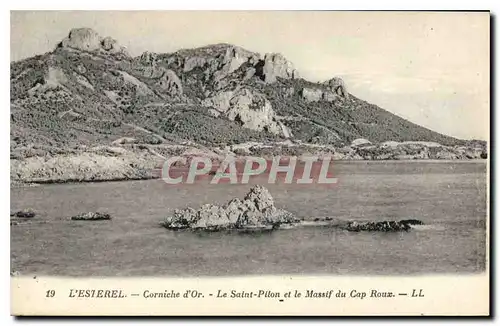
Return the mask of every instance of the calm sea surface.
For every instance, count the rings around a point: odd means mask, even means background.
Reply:
[[[205,203],[223,203],[235,197],[243,197],[252,185],[168,185],[159,180],[50,185],[11,189],[11,211],[30,207],[39,213],[32,224],[11,226],[11,269],[24,274],[82,276],[155,276],[170,275],[183,276],[273,274],[355,274],[359,275],[453,273],[484,272],[486,252],[486,215],[487,187],[485,162],[343,162],[335,164],[333,170],[340,182],[333,187],[302,185],[266,185],[275,199],[276,205],[307,219],[329,216],[340,220],[394,220],[412,218],[420,219],[428,226],[424,229],[401,233],[351,233],[334,228],[309,227],[254,234],[175,232],[160,227],[159,222],[176,208],[197,207]],[[88,211],[104,211],[113,215],[113,221],[89,222],[70,221],[69,216]],[[264,179],[253,182],[266,184]]]

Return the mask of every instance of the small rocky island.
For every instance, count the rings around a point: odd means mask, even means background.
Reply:
[[[190,207],[183,209],[176,209],[173,214],[165,219],[160,225],[171,230],[180,230],[187,229],[192,230],[213,231],[230,230],[251,231],[285,229],[302,226],[307,227],[336,227],[349,232],[369,231],[376,232],[387,232],[410,231],[414,225],[423,225],[422,221],[414,219],[395,221],[368,222],[344,221],[338,221],[330,217],[324,218],[317,218],[312,221],[305,221],[282,209],[276,208],[273,198],[267,188],[257,185],[250,189],[243,200],[236,198],[221,206],[206,204],[197,210]]]
[[[246,195],[243,200],[236,198],[221,206],[209,204],[204,205],[199,209],[188,208],[174,211],[173,215],[166,218],[162,224],[165,228],[174,230],[185,229],[192,229],[212,231],[227,230],[269,230],[294,226],[300,222],[292,213],[275,207],[273,198],[268,190],[264,186],[256,185]]]
[[[96,221],[107,220],[111,220],[111,218],[110,214],[97,212],[86,212],[88,213],[84,213],[76,215],[71,217],[71,220],[78,221]]]

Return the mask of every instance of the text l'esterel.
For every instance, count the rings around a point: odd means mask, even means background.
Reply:
[[[70,289],[69,293],[69,297],[72,298],[125,298],[126,296],[122,290],[116,290],[90,289]]]

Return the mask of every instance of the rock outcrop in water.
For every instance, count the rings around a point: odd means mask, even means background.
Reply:
[[[19,211],[15,212],[11,212],[10,217],[10,225],[13,226],[19,226],[37,224],[43,224],[47,222],[43,220],[37,219],[34,217],[38,214],[33,210],[28,208],[29,209],[23,209]]]
[[[371,222],[357,222],[353,221],[349,222],[345,228],[346,230],[354,232],[365,231],[377,231],[386,232],[405,231],[409,231],[413,225],[423,225],[422,221],[414,219],[408,219],[410,220],[393,221]]]
[[[167,218],[162,224],[165,228],[174,230],[185,229],[195,229],[213,231],[232,229],[244,230],[253,229],[273,229],[278,228],[283,225],[290,226],[300,221],[289,212],[275,207],[273,198],[267,188],[258,185],[252,188],[246,195],[243,200],[237,198],[233,199],[226,204],[222,206],[207,204],[196,210],[192,208],[188,208],[180,210],[175,210],[173,215]]]
[[[35,217],[36,213],[33,210],[29,209],[23,209],[25,210],[18,211],[10,214],[11,217],[24,218],[31,218]]]
[[[111,218],[110,214],[95,212],[89,212],[87,213],[79,214],[75,216],[71,217],[71,220],[78,220],[91,221],[106,220],[110,220]]]

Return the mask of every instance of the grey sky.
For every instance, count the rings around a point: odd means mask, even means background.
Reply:
[[[114,12],[62,11],[43,11],[39,12],[11,12],[11,61],[50,51],[73,27],[91,27],[102,36],[111,36],[127,47],[133,56],[145,51],[164,52],[222,42],[232,43],[256,52],[279,52],[292,62],[304,78],[314,81],[326,80],[334,76],[343,76],[350,93],[421,125],[446,134],[458,137],[487,139],[489,135],[489,13],[359,12],[298,11],[292,12],[214,12],[118,11]]]

